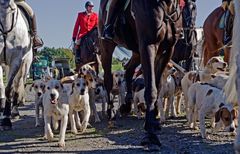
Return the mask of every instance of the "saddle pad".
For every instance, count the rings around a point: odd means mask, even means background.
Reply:
[[[19,10],[26,24],[28,30],[31,34],[31,27],[30,29],[31,26],[29,25],[32,25],[30,18],[26,11],[25,11],[23,7],[18,5]]]

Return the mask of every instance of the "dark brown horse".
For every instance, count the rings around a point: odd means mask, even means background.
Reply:
[[[193,55],[195,51],[197,43],[197,34],[195,30],[195,24],[197,11],[196,9],[196,5],[194,1],[188,1],[183,8],[182,13],[182,20],[183,26],[184,38],[178,40],[175,46],[175,49],[172,58],[172,60],[176,63],[180,65],[183,64],[182,67],[187,71],[189,71],[191,69],[191,65],[193,60]]]
[[[97,72],[98,75],[98,72],[99,64],[97,58],[97,57],[99,53],[99,44],[98,31],[97,26],[90,31],[82,38],[81,39],[80,45],[81,61],[80,65],[79,65],[76,67],[80,67],[75,69],[79,70],[78,69],[85,64],[90,63],[91,63],[91,66],[93,66]]]
[[[204,58],[203,61],[205,66],[206,64],[211,57],[215,56],[219,56],[221,50],[224,49],[224,61],[226,61],[228,64],[230,53],[230,49],[231,48],[227,47],[224,48],[224,37],[225,29],[223,28],[220,29],[219,26],[220,20],[224,13],[225,12],[223,7],[221,6],[217,8],[207,17],[207,18],[204,23],[203,28],[204,34],[205,40],[204,38],[203,49]],[[231,27],[227,29],[231,29],[233,27],[229,26]],[[230,18],[232,18],[232,15],[230,15]],[[229,24],[231,24],[230,21]]]
[[[127,112],[130,112],[131,108],[131,84],[134,70],[141,62],[142,66],[146,89],[144,94],[147,106],[145,127],[144,127],[147,132],[147,136],[143,139],[142,144],[150,148],[154,145],[159,147],[161,145],[157,135],[157,133],[160,127],[159,120],[156,119],[157,112],[156,111],[155,104],[157,100],[158,90],[160,87],[160,80],[162,73],[170,59],[172,55],[175,44],[180,34],[181,28],[180,10],[178,0],[163,0],[159,1],[153,0],[131,0],[126,10],[121,12],[115,24],[115,36],[114,41],[101,40],[102,47],[101,52],[102,63],[104,71],[104,83],[106,87],[109,99],[110,97],[110,92],[112,88],[112,78],[111,71],[112,55],[113,51],[117,45],[121,45],[133,51],[133,55],[130,61],[127,65],[126,73],[127,90],[126,103],[125,107],[121,107]],[[101,0],[100,4],[99,21],[99,29],[101,35],[106,18],[106,7],[108,0]],[[113,120],[115,116],[113,109],[113,103],[110,99],[108,103],[108,114],[109,120]],[[120,6],[126,5],[124,0],[119,0],[117,5]]]

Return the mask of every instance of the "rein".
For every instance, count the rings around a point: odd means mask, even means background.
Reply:
[[[1,25],[0,32],[1,32],[0,37],[2,35],[3,36],[4,44],[4,49],[3,47],[4,55],[4,60],[6,63],[6,42],[8,33],[10,33],[16,25],[17,23],[18,22],[14,22],[15,12],[15,11],[11,14],[13,14],[12,17],[12,22],[11,26],[9,30],[5,31],[4,28],[2,21],[0,19],[0,27]],[[19,12],[18,8],[17,7],[17,11],[16,20],[17,20]],[[10,5],[11,10],[15,10],[11,7]]]

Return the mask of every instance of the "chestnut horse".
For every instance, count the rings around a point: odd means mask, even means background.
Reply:
[[[204,23],[203,27],[205,40],[204,39],[203,46],[203,52],[204,56],[203,61],[205,66],[206,64],[211,57],[215,56],[219,56],[221,50],[224,49],[224,61],[228,63],[229,59],[230,51],[230,47],[224,47],[224,35],[225,31],[224,28],[222,29],[219,28],[219,24],[222,16],[224,13],[225,12],[223,7],[221,6],[217,8],[207,17],[207,18]],[[232,16],[230,13],[230,17]]]
[[[178,0],[163,0],[159,1],[153,0],[131,0],[126,9],[121,11],[116,21],[114,30],[115,34],[113,41],[101,39],[101,58],[104,71],[104,83],[106,87],[108,98],[110,98],[110,94],[113,82],[111,71],[112,55],[114,50],[117,45],[120,45],[132,50],[133,54],[131,59],[127,65],[125,76],[127,88],[126,105],[121,107],[120,107],[121,111],[131,112],[131,100],[132,96],[131,91],[131,85],[134,69],[141,63],[142,65],[146,88],[144,96],[146,101],[147,108],[146,115],[146,120],[144,128],[147,132],[146,137],[142,140],[142,145],[147,146],[150,150],[152,146],[161,146],[157,133],[160,128],[160,122],[156,118],[157,114],[155,104],[157,100],[158,90],[160,87],[160,80],[162,73],[170,59],[181,30],[181,18]],[[100,0],[99,23],[99,28],[100,36],[103,32],[103,29],[107,14],[106,7],[108,0]],[[110,121],[114,120],[115,114],[112,100],[108,99],[108,117]],[[126,1],[122,0],[119,0],[116,5],[124,7]]]

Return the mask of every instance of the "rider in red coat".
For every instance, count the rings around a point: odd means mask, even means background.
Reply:
[[[93,11],[94,4],[92,2],[88,1],[85,5],[86,11],[78,13],[78,16],[76,21],[75,24],[73,32],[72,39],[75,45],[76,50],[77,50],[75,54],[75,58],[76,68],[81,62],[81,57],[80,44],[81,38],[87,34],[90,31],[97,26],[98,22],[98,15],[94,12]]]
[[[185,0],[180,0],[179,3],[181,11],[185,5]]]

